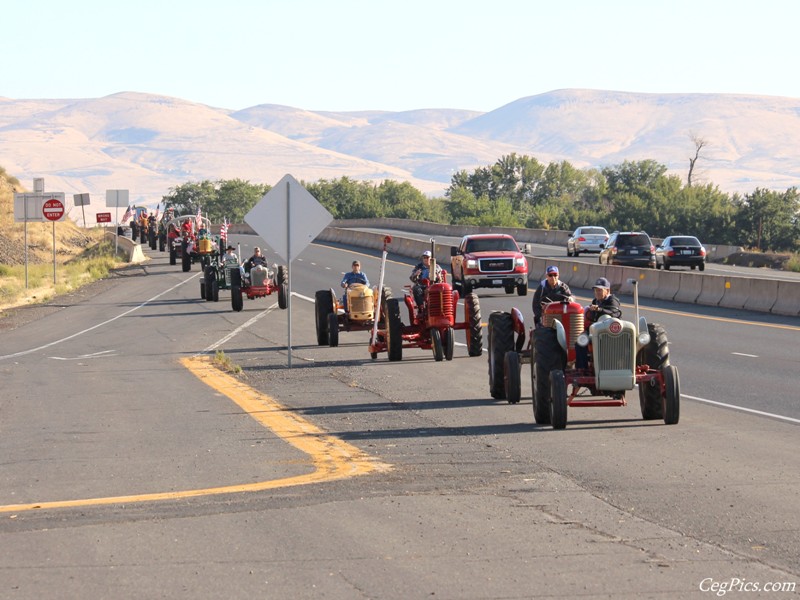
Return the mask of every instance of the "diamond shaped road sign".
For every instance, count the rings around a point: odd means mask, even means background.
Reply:
[[[292,175],[286,174],[247,214],[243,220],[288,264],[300,254],[334,218]]]

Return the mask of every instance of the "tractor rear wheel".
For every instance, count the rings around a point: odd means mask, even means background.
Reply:
[[[520,402],[521,396],[521,367],[519,354],[513,350],[505,353],[504,364],[504,384],[505,396],[510,404],[515,404]]]
[[[565,429],[567,421],[567,392],[564,371],[556,369],[550,372],[550,380],[551,394],[550,411],[551,423],[554,429]]]
[[[669,364],[669,352],[667,336],[663,327],[657,323],[648,323],[648,332],[650,336],[650,343],[641,349],[637,356],[637,365],[647,365],[652,370],[661,370]],[[660,387],[655,379],[638,387],[641,413],[644,420],[651,420],[663,418],[662,397]]]
[[[488,342],[489,346],[488,353],[489,379],[490,395],[495,399],[505,399],[505,391],[504,358],[506,353],[514,349],[513,326],[511,313],[496,311],[490,314],[488,325]]]
[[[455,342],[455,331],[452,327],[448,327],[450,328],[445,329],[442,337],[442,343],[444,352],[444,356],[445,360],[450,361],[453,359]]]
[[[243,308],[243,297],[241,287],[237,285],[233,285],[231,288],[231,299],[232,309],[237,312],[240,312]]]
[[[403,326],[400,314],[400,308],[398,299],[394,298],[389,298],[386,302],[385,306],[386,340],[389,361],[402,361],[402,332]]]
[[[320,290],[315,293],[315,318],[317,341],[319,346],[329,345],[328,319],[328,315],[333,313],[333,303],[330,290]]]
[[[677,368],[672,365],[668,365],[662,369],[662,373],[665,384],[665,391],[663,405],[664,422],[668,425],[677,424],[679,420],[680,412],[680,382]]]
[[[469,326],[466,330],[468,353],[470,357],[480,356],[483,350],[482,343],[483,343],[482,332],[480,305],[478,297],[476,293],[469,293],[464,298],[464,303],[467,321]]]
[[[328,337],[329,347],[338,347],[339,335],[339,325],[338,321],[337,314],[333,312],[328,313]]]
[[[283,265],[279,265],[277,271],[277,278],[278,284],[282,284],[288,281],[288,268]]]

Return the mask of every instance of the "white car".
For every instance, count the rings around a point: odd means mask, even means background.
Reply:
[[[600,252],[609,238],[609,234],[605,228],[597,226],[583,226],[577,228],[570,237],[567,242],[567,256],[577,256],[582,252]]]

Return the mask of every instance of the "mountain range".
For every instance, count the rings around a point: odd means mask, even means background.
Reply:
[[[398,112],[381,111],[329,112],[266,104],[239,110],[219,108],[172,97],[126,91],[95,99],[0,99],[0,166],[31,190],[33,178],[44,177],[47,191],[65,191],[69,207],[73,194],[88,192],[91,196],[90,213],[105,210],[105,189],[129,189],[132,202],[153,206],[173,187],[192,181],[240,178],[255,183],[275,184],[287,172],[307,182],[343,177],[379,182],[388,179],[407,181],[431,197],[442,196],[454,172],[491,164],[510,153],[533,156],[543,163],[565,160],[580,168],[612,166],[627,160],[655,159],[685,181],[697,138],[704,142],[694,174],[694,183],[712,183],[725,192],[749,193],[758,187],[782,191],[800,184],[800,98],[722,94],[651,94],[579,89],[566,89],[522,98],[485,113],[458,109],[426,109]]]

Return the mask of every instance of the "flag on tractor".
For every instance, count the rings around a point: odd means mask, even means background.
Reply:
[[[132,214],[132,207],[133,206],[129,205],[122,219],[123,224],[124,223],[126,222],[131,218]]]
[[[197,212],[195,220],[195,230],[198,231],[202,228],[202,221],[201,208],[202,207],[198,206]]]
[[[225,217],[220,227],[220,237],[224,239],[227,239],[228,235],[228,223],[226,217]]]

